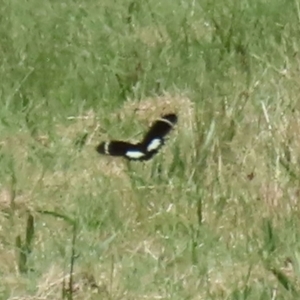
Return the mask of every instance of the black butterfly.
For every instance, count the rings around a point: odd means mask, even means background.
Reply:
[[[160,119],[156,120],[140,143],[134,144],[127,142],[121,141],[117,141],[103,142],[96,147],[97,153],[104,154],[114,156],[122,156],[129,160],[137,160],[142,161],[151,159],[159,150],[163,145],[165,141],[165,137],[172,129],[177,122],[177,118],[176,114],[166,114],[168,115],[163,115]]]

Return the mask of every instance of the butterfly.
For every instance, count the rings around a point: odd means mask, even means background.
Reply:
[[[158,152],[165,142],[165,136],[172,130],[178,119],[176,114],[172,113],[164,115],[153,123],[141,142],[135,144],[123,141],[119,141],[115,140],[108,142],[103,142],[99,144],[96,148],[98,153],[112,156],[121,156],[129,160],[145,161],[150,159]]]

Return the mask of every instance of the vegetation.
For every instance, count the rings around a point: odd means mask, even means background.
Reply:
[[[128,0],[116,1],[14,1],[2,0],[0,8],[0,78],[0,299],[208,299],[299,299],[300,253],[299,208],[300,158],[300,53],[300,9],[297,1],[228,0],[222,1],[147,1]],[[98,155],[94,147],[101,141],[113,138],[118,139],[138,140],[152,121],[164,112],[178,112],[179,122],[163,151],[147,163],[129,162]]]

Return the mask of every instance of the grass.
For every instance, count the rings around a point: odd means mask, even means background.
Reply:
[[[129,1],[39,2],[32,0],[25,2],[3,0],[1,4],[0,53],[1,57],[0,128],[0,299],[235,299],[298,299],[300,291],[299,196],[299,151],[300,147],[299,78],[300,67],[299,40],[300,9],[297,1],[201,1]],[[150,123],[164,112],[178,112],[179,123],[163,151],[148,163],[127,163],[122,160],[99,156],[94,149],[100,141],[112,138],[136,140]]]

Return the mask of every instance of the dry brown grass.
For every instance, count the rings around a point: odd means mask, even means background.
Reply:
[[[1,216],[1,229],[8,233],[2,236],[2,244],[0,265],[5,275],[4,281],[14,292],[9,299],[51,299],[60,297],[63,281],[69,280],[66,270],[57,262],[41,274],[34,293],[25,297],[28,283],[19,273],[13,243],[7,248],[7,241],[14,241],[17,235],[24,235],[24,217],[28,210],[34,213],[40,209],[76,212],[78,203],[74,200],[81,189],[88,189],[93,197],[99,196],[99,203],[108,197],[117,219],[122,220],[125,231],[122,239],[117,237],[110,253],[105,255],[102,261],[92,266],[77,261],[74,277],[74,298],[97,299],[161,299],[173,295],[168,292],[141,291],[137,292],[127,288],[123,278],[130,268],[131,264],[123,265],[118,257],[123,256],[130,262],[139,262],[144,259],[161,264],[161,268],[140,277],[144,285],[149,287],[159,273],[168,274],[174,283],[178,283],[187,294],[198,295],[193,299],[205,299],[208,291],[217,298],[229,297],[233,287],[242,290],[251,267],[251,273],[248,279],[249,286],[256,286],[262,282],[276,291],[281,288],[276,279],[253,255],[253,266],[249,266],[249,261],[232,261],[230,257],[224,257],[217,264],[214,257],[208,257],[207,279],[200,278],[191,265],[187,246],[179,243],[174,249],[166,244],[168,228],[180,223],[184,230],[197,223],[196,202],[187,204],[185,195],[193,193],[197,181],[182,185],[183,179],[170,178],[163,187],[152,184],[150,174],[151,164],[133,165],[131,171],[123,160],[99,156],[93,148],[103,139],[103,125],[95,112],[89,111],[81,116],[72,116],[67,125],[61,123],[56,127],[61,147],[67,147],[75,158],[69,168],[59,168],[45,172],[37,165],[32,165],[26,160],[33,138],[28,134],[4,138],[0,144],[8,150],[17,145],[13,158],[17,173],[17,189],[12,189],[10,180],[1,186],[0,198]],[[225,143],[215,134],[207,161],[204,179],[201,184],[205,194],[203,205],[203,220],[209,230],[219,237],[219,242],[232,250],[243,246],[248,239],[262,239],[261,224],[252,225],[260,218],[271,219],[275,229],[280,227],[284,219],[298,212],[299,193],[296,181],[288,179],[279,164],[271,167],[268,159],[271,147],[279,148],[284,142],[291,164],[297,164],[299,143],[298,115],[284,118],[270,129],[263,114],[257,114],[251,103],[247,103],[245,109],[246,116],[238,126],[232,140],[226,141],[226,152],[221,149]],[[175,112],[180,118],[170,142],[171,146],[164,149],[161,155],[166,166],[172,163],[172,140],[184,142],[177,145],[187,166],[192,167],[189,161],[195,155],[193,151],[196,130],[195,109],[191,100],[183,93],[174,94],[166,93],[156,97],[150,97],[139,101],[127,100],[121,109],[111,115],[121,123],[133,119],[147,127],[158,117],[164,113]],[[67,228],[56,220],[47,219],[48,230],[39,230],[35,239],[34,249],[38,252],[47,253],[48,239],[57,239],[63,242],[70,237]],[[72,148],[77,137],[81,132],[87,132],[88,136],[85,146],[80,153]],[[14,200],[14,218],[19,218],[18,225],[10,231],[10,221],[6,216],[11,210],[12,197]],[[149,183],[133,186],[130,173],[135,171]],[[42,146],[51,149],[51,142],[42,132]],[[98,191],[106,185],[110,187],[108,196]],[[90,232],[85,232],[86,241],[95,239],[95,235]],[[288,275],[297,283],[298,275],[288,270]],[[107,231],[96,238],[103,240],[110,237]],[[224,207],[218,212],[218,205],[224,200]],[[231,124],[224,121],[221,127],[225,128]],[[235,157],[235,163],[228,163],[230,157]],[[90,209],[100,209],[94,202]],[[227,118],[235,116],[233,111],[228,113]],[[258,134],[256,124],[262,124]],[[189,180],[187,167],[185,181]],[[170,195],[165,199],[161,194]],[[63,200],[57,195],[65,195]],[[37,216],[37,222],[43,218]]]

